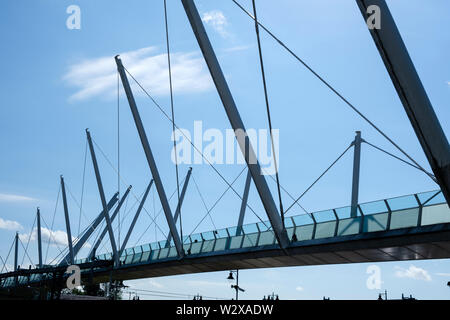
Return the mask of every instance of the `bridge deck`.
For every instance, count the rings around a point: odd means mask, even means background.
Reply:
[[[121,265],[114,270],[113,278],[122,280],[233,269],[241,269],[330,264],[405,260],[450,258],[450,210],[439,190],[362,204],[358,206],[358,217],[350,217],[350,207],[341,208],[312,213],[313,219],[307,214],[286,218],[286,228],[292,241],[290,247],[284,251],[278,247],[269,223],[260,223],[244,225],[241,231],[235,227],[196,234],[183,239],[186,256],[181,260],[177,257],[175,247],[166,241],[162,241],[126,249],[121,258]],[[96,281],[109,281],[110,269],[98,267],[93,270],[93,276]],[[21,282],[38,281],[42,275],[36,274],[30,278],[20,277]],[[111,253],[97,256],[98,260],[111,260]],[[14,283],[14,277],[9,277],[2,285]],[[87,263],[86,259],[76,260],[76,264]]]

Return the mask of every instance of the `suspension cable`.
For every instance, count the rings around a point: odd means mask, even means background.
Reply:
[[[122,182],[123,183],[127,185],[127,184],[112,163],[100,146],[96,143],[96,142],[92,137],[92,140],[95,145],[98,149],[107,162],[111,167],[119,176]],[[130,192],[137,201],[139,199],[131,188]],[[146,208],[144,205],[143,209],[146,214],[153,220]],[[160,230],[159,224],[158,227]]]
[[[200,221],[189,235],[190,237],[209,214],[210,217],[211,212],[215,207],[219,201],[220,201],[230,188],[231,187],[227,187],[226,189],[215,202],[213,205],[206,213]],[[231,185],[234,184],[244,171],[245,169],[245,167],[244,167],[236,178],[232,181]],[[193,180],[195,181],[194,178]],[[262,222],[264,223],[263,220]]]
[[[181,130],[179,128],[173,120],[169,116],[164,110],[157,102],[129,71],[124,67],[124,68],[127,73],[133,80],[141,89],[167,119],[171,122],[173,122],[177,130],[183,135],[185,139],[187,139],[196,152],[200,154],[202,158],[216,173],[228,186],[242,201],[242,197],[228,181],[218,170],[209,160],[197,147],[187,135]],[[264,225],[265,223],[256,213],[250,206],[247,206],[256,216]]]
[[[193,181],[197,191],[207,213],[208,215],[209,211],[209,210],[207,206],[203,196],[197,183],[196,182],[195,178],[192,176]],[[209,217],[215,231],[217,228],[213,220],[211,215],[209,213]]]
[[[19,237],[19,242],[24,250],[25,253],[29,260],[32,265],[34,264],[29,255],[28,254],[27,250],[24,245],[20,239]],[[24,260],[23,258],[22,265],[23,265]]]
[[[362,142],[363,142],[376,149],[398,160],[412,167],[421,171],[423,171],[421,168],[399,157],[377,146],[371,143],[370,143],[363,139]],[[436,183],[437,181],[434,175],[432,175],[432,178]],[[426,172],[425,172],[425,173],[429,174]]]
[[[166,0],[164,0],[164,12],[165,22],[166,44],[167,51],[168,69],[169,76],[170,96],[171,107],[172,123],[173,145],[174,146],[175,160],[176,182],[177,187],[178,203],[180,200],[179,180],[178,163],[178,158],[176,145],[175,132],[175,125],[174,102],[173,96],[172,73],[171,69],[170,46],[169,36],[168,17],[168,13]],[[179,213],[180,231],[180,235],[181,239],[183,238],[182,219],[181,210],[180,206]]]
[[[266,81],[264,65],[262,51],[257,15],[256,6],[255,0],[252,0],[253,9],[255,20],[255,29],[257,40],[259,57],[262,79],[265,99],[266,109],[271,140],[272,153],[274,160],[276,180],[279,202],[281,217],[283,228],[285,228],[284,213],[281,194],[279,177],[277,161],[274,142],[272,129],[272,125],[269,101]]]
[[[117,173],[117,180],[118,196],[120,199],[120,76],[118,70],[117,73],[117,168],[118,166]],[[119,207],[118,214],[118,225],[119,229],[118,234],[118,242],[120,245],[121,228],[120,211],[121,211]]]
[[[37,220],[37,216],[35,216],[33,224],[30,232],[28,238],[26,247],[25,251],[27,250],[30,242],[31,238],[34,228],[35,225]],[[22,259],[21,265],[23,265],[25,258],[25,252]]]
[[[379,133],[403,154],[431,178],[433,176],[422,167],[407,153],[396,143],[386,134],[380,129],[352,104],[330,84],[315,71],[303,60],[297,55],[267,28],[259,22],[255,22],[264,30],[289,53],[305,67],[319,80],[326,86],[346,104]],[[231,0],[246,14],[252,19],[256,20],[254,16],[249,12],[240,4],[235,0]]]
[[[78,238],[80,235],[81,222],[82,208],[84,195],[85,181],[85,177],[87,158],[87,148],[88,146],[87,141],[86,139],[85,146],[84,164],[83,169],[82,186],[81,190],[80,207],[79,217],[78,226]]]
[[[6,263],[7,262],[13,247],[14,247],[15,239],[14,237],[14,239],[9,250],[7,255],[4,261],[4,264],[0,272],[1,273],[3,273],[3,269],[4,271],[5,267],[7,272],[8,270]]]
[[[52,221],[50,232],[51,235],[51,230],[53,229],[55,217],[58,206],[61,189],[61,185],[59,185],[58,193],[57,197],[54,211]],[[47,244],[45,259],[44,261],[47,261],[49,247],[50,245],[50,240]],[[41,215],[43,221],[44,220],[42,216]],[[47,227],[48,229],[48,226]]]
[[[345,150],[344,152],[340,154],[338,158],[318,177],[293,203],[289,206],[285,213],[287,213],[294,205],[295,204],[310,190],[324,175],[339,161],[344,155],[353,145],[354,144],[350,144]]]

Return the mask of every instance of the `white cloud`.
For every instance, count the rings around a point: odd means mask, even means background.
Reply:
[[[302,291],[305,289],[303,287],[299,286],[298,285],[295,289],[297,290],[295,291]]]
[[[437,276],[450,277],[450,273],[436,273]]]
[[[153,280],[149,280],[149,284],[153,287],[159,288],[163,288],[164,286],[158,282],[157,282]]]
[[[27,202],[36,201],[36,199],[29,197],[20,195],[8,194],[1,194],[0,192],[0,202]]]
[[[431,281],[431,277],[428,272],[424,269],[411,265],[408,269],[400,268],[401,267],[396,267],[397,270],[394,275],[400,278],[409,278],[417,280]]]
[[[67,232],[59,230],[52,231],[42,226],[41,231],[42,243],[50,243],[50,245],[54,245],[65,246],[68,244],[67,239]],[[31,232],[31,238],[29,233],[19,234],[19,239],[23,242],[27,242],[29,238],[31,242],[37,240],[37,228],[33,228],[35,229]],[[85,248],[89,248],[92,246],[88,243],[85,243],[83,247]],[[72,240],[75,241],[78,239],[72,236]]]
[[[97,96],[105,98],[113,98],[116,96],[117,78],[117,68],[113,56],[103,56],[82,61],[69,66],[68,72],[62,77],[69,85],[78,89],[70,98],[71,101],[84,100]],[[120,54],[122,61],[127,69],[141,84],[151,94],[160,96],[169,94],[169,86],[167,54],[157,54],[157,47],[148,47]],[[202,59],[198,53],[187,52],[171,53],[173,87],[174,93],[195,93],[207,91],[211,88],[213,83]],[[136,86],[133,80],[128,76],[134,95],[143,95],[142,90]]]
[[[229,35],[227,31],[226,32],[226,27],[228,23],[226,18],[222,12],[217,10],[215,10],[204,13],[202,17],[202,21],[208,25],[209,25],[217,32],[223,37],[228,37]]]
[[[20,223],[19,223],[15,221],[7,220],[3,220],[5,219],[0,218],[0,229],[13,230],[18,230],[23,229],[23,228]]]

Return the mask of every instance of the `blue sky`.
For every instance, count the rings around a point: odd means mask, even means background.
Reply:
[[[162,0],[154,1],[21,0],[4,2],[0,15],[0,32],[4,45],[0,53],[3,75],[0,81],[3,94],[0,118],[0,146],[3,152],[0,162],[0,256],[6,258],[16,230],[23,235],[24,242],[32,227],[36,206],[40,207],[46,224],[51,226],[59,185],[59,175],[63,174],[67,183],[73,236],[78,234],[85,149],[85,128],[90,128],[94,139],[117,169],[117,122],[116,79],[113,57],[122,53],[123,62],[154,96],[166,111],[170,110]],[[298,1],[277,1],[259,0],[258,5],[260,20],[388,134],[425,168],[429,167],[354,0]],[[293,195],[298,195],[352,142],[355,130],[362,130],[363,139],[394,152],[392,147],[269,37],[262,32],[262,41],[272,115],[273,127],[280,129],[280,182]],[[247,128],[267,128],[267,124],[253,22],[229,1],[196,0],[198,6],[240,112]],[[448,62],[450,39],[446,33],[450,8],[448,1],[390,0],[389,5],[445,133],[449,135],[450,66]],[[228,129],[229,124],[179,0],[168,0],[174,71],[175,114],[179,127],[192,130],[194,121],[201,120],[204,128]],[[287,268],[270,270],[243,270],[241,276],[246,298],[259,298],[274,290],[283,298],[299,299],[342,298],[376,298],[378,290],[368,290],[365,285],[367,264],[355,265]],[[360,202],[437,189],[436,185],[424,174],[363,145],[360,193]],[[450,276],[450,262],[446,260],[379,263],[382,272],[382,288],[398,297],[402,292],[422,298],[450,298],[450,291],[445,285]],[[131,183],[135,195],[139,197],[151,178],[124,94],[120,92],[120,152],[121,192]],[[136,87],[136,99],[168,194],[176,189],[174,164],[170,161],[171,141],[171,125]],[[303,198],[301,203],[309,212],[348,205],[350,201],[352,156],[348,153],[329,174]],[[225,272],[133,281],[132,286],[146,289],[221,297],[231,297]],[[193,175],[209,208],[227,187],[207,165],[193,165]],[[88,157],[80,227],[84,228],[101,210],[91,163]],[[206,212],[195,187],[191,182],[187,192],[182,215],[184,232],[191,232]],[[217,228],[235,225],[241,202],[232,192],[228,193],[211,213]],[[128,244],[147,243],[162,238],[161,231],[153,226],[144,233],[151,220],[143,214]],[[118,188],[116,173],[105,158],[97,151],[106,193],[109,198]],[[66,28],[67,7],[73,3],[81,7],[81,30],[70,30]],[[242,165],[217,165],[218,169],[231,182],[242,169]],[[145,207],[150,216],[159,211],[157,196],[152,189]],[[56,210],[53,230],[65,231],[61,199]],[[264,212],[253,186],[248,203],[263,217]],[[210,231],[214,226],[207,218],[196,231]],[[58,254],[58,246],[51,245],[48,254],[49,262]],[[36,262],[36,242],[30,241],[30,258]],[[242,193],[245,179],[245,173],[236,182],[236,189]],[[131,214],[123,221],[121,240],[131,220]],[[168,231],[161,214],[156,221],[164,233]],[[64,233],[59,232],[54,237],[64,246]],[[245,223],[256,222],[258,218],[248,213]],[[189,166],[180,165],[180,176],[184,177]],[[249,0],[241,0],[247,8],[251,8]],[[135,199],[131,197],[127,207],[132,208]],[[292,215],[302,213],[294,207]],[[290,199],[284,196],[283,201],[290,205]],[[275,196],[275,184],[269,182]]]

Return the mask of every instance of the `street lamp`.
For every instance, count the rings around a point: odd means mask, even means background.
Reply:
[[[234,274],[236,274],[236,283],[235,285],[231,284],[231,287],[233,289],[235,289],[236,293],[236,300],[238,300],[238,295],[239,291],[244,292],[246,290],[240,287],[239,286],[239,282],[238,284],[239,278],[239,270],[234,270],[236,271],[230,271],[228,278],[227,276],[227,281],[228,279],[230,283],[232,283],[234,279],[233,273]]]

